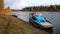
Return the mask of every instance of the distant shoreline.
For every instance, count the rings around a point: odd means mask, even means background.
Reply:
[[[26,7],[21,10],[22,11],[50,11],[55,12],[57,12],[55,11],[60,12],[60,5],[51,5],[49,6],[36,6]]]
[[[60,11],[22,11],[24,12],[60,12]],[[22,10],[10,10],[13,11],[20,11]]]

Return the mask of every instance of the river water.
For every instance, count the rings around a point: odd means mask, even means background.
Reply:
[[[60,32],[60,12],[39,12],[42,13],[45,18],[46,16],[46,19],[50,21],[53,25],[54,26],[53,30],[53,34],[59,34]],[[18,16],[18,18],[19,18],[27,22],[29,22],[29,13],[31,12],[27,12],[18,11],[10,13]]]

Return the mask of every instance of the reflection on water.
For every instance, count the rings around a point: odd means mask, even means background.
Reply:
[[[53,27],[54,25],[53,32],[55,34],[59,34],[60,32],[60,12],[39,12],[42,13],[45,18],[46,16],[46,19],[50,21],[51,23],[52,21]],[[29,22],[29,13],[31,12],[12,12],[12,14],[14,14],[18,16],[18,18],[19,18],[28,22]]]
[[[12,12],[12,14],[14,14],[18,16],[18,18],[19,18],[27,22],[29,22],[29,12]]]
[[[60,32],[60,12],[43,12],[43,14],[48,20],[52,22],[54,26],[53,31],[54,34],[59,34]]]

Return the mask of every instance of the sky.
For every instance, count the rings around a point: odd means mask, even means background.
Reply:
[[[45,6],[56,5],[60,5],[60,0],[4,0],[4,4],[5,8],[9,6],[11,9],[21,9],[26,7],[35,6]]]

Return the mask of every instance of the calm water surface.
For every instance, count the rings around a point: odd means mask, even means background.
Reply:
[[[54,27],[53,30],[53,34],[59,34],[60,32],[60,12],[39,12],[42,13],[45,18],[46,16],[46,19],[50,21],[50,23],[51,21]],[[27,22],[29,22],[29,13],[31,12],[24,12],[16,11],[18,12],[13,12],[10,14],[14,14],[18,16],[18,18],[19,18]]]

